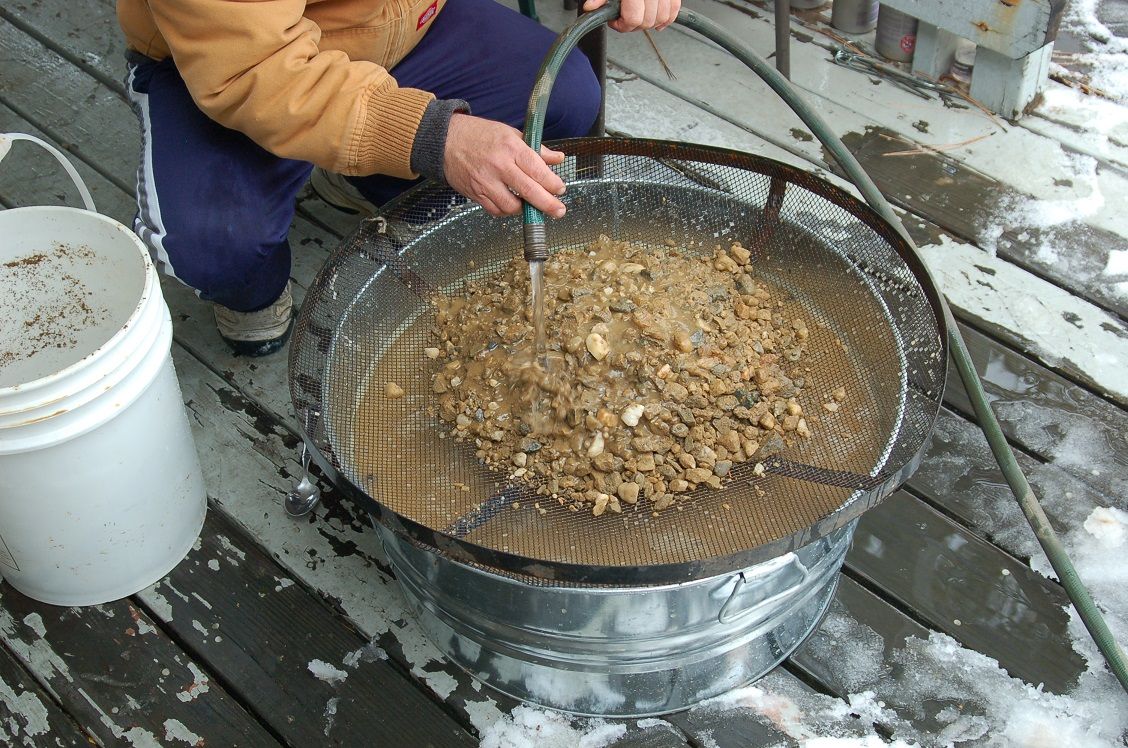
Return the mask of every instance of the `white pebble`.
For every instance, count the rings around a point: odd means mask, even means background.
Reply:
[[[633,428],[638,424],[644,411],[644,405],[636,403],[625,408],[621,414],[621,421],[626,425]]]
[[[587,349],[596,360],[600,361],[607,356],[609,349],[609,344],[600,334],[593,332],[587,336],[585,343]]]
[[[591,444],[587,451],[587,455],[593,458],[601,454],[604,450],[605,442],[602,432],[596,432]]]

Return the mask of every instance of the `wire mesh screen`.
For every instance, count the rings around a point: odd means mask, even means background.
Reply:
[[[817,416],[812,436],[764,459],[735,464],[721,489],[698,488],[657,514],[642,502],[615,515],[578,512],[536,494],[536,486],[491,469],[475,456],[475,445],[450,437],[451,427],[437,416],[432,381],[437,363],[420,355],[435,325],[435,294],[460,295],[467,280],[495,274],[522,251],[520,219],[495,219],[441,185],[423,185],[388,206],[383,218],[362,223],[321,270],[299,314],[290,360],[292,398],[307,439],[337,484],[368,502],[377,518],[403,534],[466,561],[539,579],[602,583],[668,583],[740,569],[803,545],[840,527],[892,492],[918,464],[943,395],[946,348],[937,294],[914,256],[892,230],[857,200],[806,172],[742,153],[656,141],[583,138],[559,145],[571,156],[557,169],[568,185],[566,217],[547,226],[552,250],[582,249],[600,235],[650,245],[672,242],[710,253],[716,244],[739,240],[751,253],[756,275],[782,294],[784,311],[808,319],[811,333],[801,364],[803,411]],[[833,414],[822,411],[827,393],[839,387],[849,393],[849,406]],[[386,382],[395,382],[406,394],[393,400],[382,395]]]

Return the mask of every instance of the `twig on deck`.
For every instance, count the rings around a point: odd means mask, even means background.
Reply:
[[[1116,98],[1104,90],[1078,79],[1059,73],[1050,73],[1048,77],[1053,80],[1069,87],[1077,89],[1086,94],[1093,95],[1112,100]]]
[[[869,55],[870,53],[857,45],[852,41],[826,27],[809,24],[804,24],[808,29],[822,34],[830,38],[842,46],[857,54],[865,55]]]
[[[937,153],[952,150],[978,142],[995,134],[992,131],[978,136],[954,143],[935,145],[918,144],[912,149],[901,151],[888,152],[881,154],[883,157],[890,156],[910,156],[921,155],[933,152]]]
[[[937,82],[947,86],[950,90],[951,94],[956,96],[971,104],[985,114],[990,120],[994,124],[1004,133],[1009,132],[1003,124],[1001,120],[988,108],[964,90],[957,79],[949,75],[943,75]],[[916,73],[924,77],[929,77],[921,73]]]
[[[648,29],[644,29],[643,33],[656,55],[663,69],[669,80],[676,80],[676,76],[660,51],[653,37]]]

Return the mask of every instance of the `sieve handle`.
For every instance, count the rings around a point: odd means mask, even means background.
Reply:
[[[50,144],[37,137],[22,133],[0,133],[0,162],[10,152],[13,142],[17,140],[25,140],[38,145],[48,151],[63,167],[71,178],[79,192],[84,204],[85,209],[93,212],[97,212],[92,196],[75,168],[62,152]]]

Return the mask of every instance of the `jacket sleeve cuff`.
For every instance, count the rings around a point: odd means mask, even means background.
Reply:
[[[453,114],[457,112],[469,113],[470,107],[466,101],[460,99],[442,100],[437,99],[428,104],[416,133],[411,152],[411,166],[412,170],[426,177],[444,181],[444,165],[445,143],[450,121]]]
[[[404,178],[413,178],[418,175],[412,171],[411,154],[414,135],[429,104],[435,100],[433,94],[421,90],[408,88],[395,88],[389,91],[374,90],[370,92],[361,115],[359,135],[354,141],[354,149],[346,171],[337,169],[340,173],[352,175],[366,175],[377,173]]]

